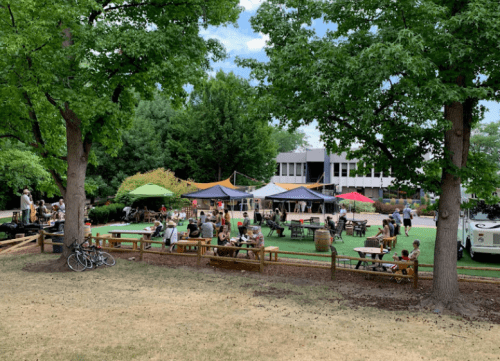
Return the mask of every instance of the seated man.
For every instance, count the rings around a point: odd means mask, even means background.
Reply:
[[[153,230],[155,231],[153,235],[152,234],[153,239],[155,237],[160,237],[160,234],[163,229],[163,225],[159,222],[161,221],[155,221],[154,224]]]
[[[49,212],[48,211],[45,205],[44,199],[39,201],[38,214],[39,220],[44,221],[46,221],[52,217],[52,214]]]
[[[61,198],[58,202],[54,203],[51,204],[53,208],[55,211],[55,217],[60,220],[64,219],[65,211],[65,206],[63,198],[62,200]]]
[[[194,222],[194,220],[195,219],[191,218],[189,219],[189,223],[187,227],[188,232],[187,235],[188,238],[198,238],[200,235],[200,231],[198,227]]]
[[[207,221],[201,225],[201,232],[202,238],[213,238],[214,230],[213,223],[209,221]]]
[[[402,256],[398,257],[397,253],[395,252],[392,258],[393,258],[394,261],[409,261],[409,254],[408,250],[404,249],[403,249],[401,253]],[[399,270],[399,266],[396,264],[395,264],[391,266],[391,269],[393,273]],[[404,275],[407,272],[403,272]],[[405,271],[407,270],[402,270]]]

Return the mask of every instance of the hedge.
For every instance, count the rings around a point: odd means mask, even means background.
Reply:
[[[119,221],[122,215],[122,212],[125,205],[120,203],[114,203],[116,204],[111,204],[107,206],[95,207],[89,211],[89,218],[93,224],[104,224],[111,220]]]

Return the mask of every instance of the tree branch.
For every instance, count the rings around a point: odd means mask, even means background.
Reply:
[[[9,3],[8,5],[7,3],[7,7],[9,11],[11,17],[12,25],[15,29],[16,25],[15,27],[15,22],[13,14]]]
[[[0,135],[0,138],[12,138],[16,139],[22,143],[24,143],[24,141],[22,140],[17,136],[10,134],[2,134],[4,135]]]
[[[132,4],[128,4],[117,6],[112,7],[102,10],[105,12],[118,9],[125,8],[135,7],[144,6],[152,6],[156,7],[161,8],[172,5],[177,6],[185,5],[189,3],[184,2],[178,3],[172,2],[164,4],[160,4],[152,2],[143,2],[141,3]]]
[[[401,10],[402,14],[402,17],[405,29],[407,29],[406,20],[404,14],[404,10]]]

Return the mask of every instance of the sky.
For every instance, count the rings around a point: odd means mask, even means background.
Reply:
[[[231,25],[224,27],[209,27],[206,30],[202,29],[200,33],[205,38],[216,38],[224,45],[228,54],[228,58],[221,62],[212,63],[213,70],[209,74],[213,76],[220,69],[227,73],[231,71],[235,74],[244,78],[249,79],[250,69],[238,67],[234,61],[236,56],[243,58],[252,58],[264,62],[269,60],[264,51],[266,44],[267,35],[256,32],[251,28],[250,19],[256,12],[262,0],[241,0],[240,5],[244,7],[245,11],[241,13],[237,22],[238,28]],[[320,133],[317,128],[317,123],[314,122],[309,125],[300,128],[308,135],[308,140],[313,148],[324,148],[323,142],[320,139]],[[500,121],[500,104],[493,102],[480,102],[490,109],[485,116],[484,122]],[[316,31],[319,36],[322,36],[328,28],[332,29],[332,25],[325,24],[321,21],[315,21],[312,26]],[[257,85],[254,81],[251,85]]]

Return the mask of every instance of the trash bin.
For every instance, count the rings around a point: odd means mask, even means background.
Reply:
[[[64,232],[62,231],[58,232],[53,233],[62,236],[52,236],[52,243],[63,243],[63,236]],[[61,253],[63,252],[63,248],[61,244],[61,246],[55,245],[53,245],[53,253]]]

